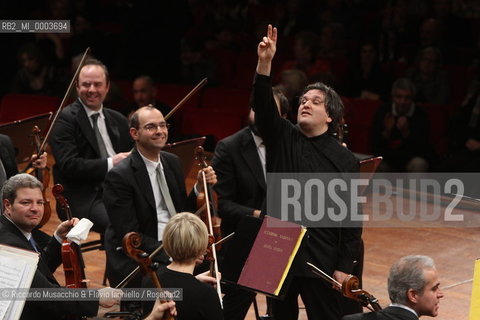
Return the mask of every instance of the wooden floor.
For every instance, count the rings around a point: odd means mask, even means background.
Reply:
[[[480,234],[478,228],[416,228],[365,228],[363,235],[365,246],[365,263],[363,279],[364,283],[363,288],[378,298],[383,308],[389,304],[386,281],[389,269],[392,263],[402,256],[412,254],[422,254],[431,256],[436,262],[441,281],[441,287],[453,286],[444,290],[445,298],[441,301],[438,320],[456,319],[457,320],[468,319],[472,284],[473,268],[475,259],[480,257]],[[84,257],[86,264],[86,275],[90,280],[89,287],[94,288],[103,287],[102,283],[105,265],[105,252],[99,250],[85,253]],[[43,227],[44,231],[51,234],[59,221],[54,211],[48,224]],[[265,309],[265,297],[257,296],[261,315]],[[59,282],[65,281],[61,267],[54,273]],[[255,319],[252,307],[246,319],[251,320]],[[47,195],[52,200],[52,210],[56,207],[49,188]],[[192,185],[194,175],[190,174],[186,185]],[[99,239],[98,234],[92,233],[88,240]],[[305,311],[301,310],[299,319],[307,319]]]

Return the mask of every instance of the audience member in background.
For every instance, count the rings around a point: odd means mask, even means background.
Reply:
[[[194,85],[198,84],[203,78],[208,77],[208,86],[213,86],[217,83],[216,76],[216,66],[214,61],[206,57],[204,53],[204,45],[201,39],[184,38],[181,47],[181,78],[183,83]]]
[[[338,58],[345,57],[346,53],[344,34],[345,33],[343,25],[336,23],[332,22],[325,25],[322,29],[320,36],[320,44],[317,58],[324,59]]]
[[[45,58],[44,54],[38,46],[34,43],[28,43],[19,50],[18,59],[21,67],[16,74],[13,80],[12,85],[11,92],[15,93],[34,94],[39,94],[55,96],[63,96],[67,86],[66,78],[64,73],[56,67],[49,63]]]
[[[415,92],[415,85],[408,79],[402,78],[395,81],[392,88],[392,103],[388,103],[379,108],[376,113],[374,120],[373,131],[373,151],[375,155],[383,156],[383,161],[378,171],[411,172],[425,172],[429,169],[428,159],[430,155],[428,141],[428,122],[426,112],[414,102]]]
[[[416,88],[416,95],[415,100],[422,103],[445,104],[449,104],[450,94],[450,84],[448,74],[443,68],[441,52],[437,48],[429,47],[422,50],[417,57],[414,68],[407,71],[407,75],[413,82]]]
[[[167,115],[171,108],[164,103],[156,100],[157,92],[154,81],[151,77],[146,75],[138,76],[134,81],[132,86],[134,101],[135,103],[130,109],[127,114],[128,119],[132,113],[139,108],[144,106],[151,105],[159,110],[163,115]]]
[[[480,74],[477,70],[477,75],[470,85],[464,101],[450,122],[449,135],[449,156],[444,162],[439,165],[439,171],[450,172],[480,172]]]
[[[395,0],[386,2],[381,15],[380,35],[378,40],[379,46],[379,59],[381,62],[398,61],[406,61],[409,57],[407,52],[405,52],[405,44],[410,44],[417,33],[417,24],[412,16],[408,14],[408,10],[413,6],[405,0]]]
[[[318,59],[317,58],[319,50],[320,38],[318,35],[311,31],[303,31],[296,34],[295,36],[293,49],[294,59],[285,61],[282,66],[281,70],[297,69],[302,71],[310,78],[320,73],[330,72],[331,68],[328,60]]]
[[[365,42],[360,48],[358,60],[353,63],[347,72],[347,77],[345,85],[345,95],[349,97],[373,100],[381,100],[386,101],[388,91],[391,85],[391,78],[389,74],[383,71],[378,59],[377,50],[373,43],[369,42]]]
[[[290,106],[295,106],[294,110],[290,110],[287,116],[288,116],[289,120],[296,124],[296,119],[299,102],[299,98],[302,92],[304,87],[308,84],[308,79],[306,75],[303,71],[296,69],[283,70],[280,75],[281,79],[279,84],[277,85],[278,89],[282,91],[288,100]]]

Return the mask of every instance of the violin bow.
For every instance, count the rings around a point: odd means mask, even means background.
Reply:
[[[221,292],[220,280],[218,274],[218,264],[215,246],[217,244],[213,243],[212,242],[211,248],[212,252],[215,275],[214,274],[216,281],[216,287],[217,293],[219,297],[220,304],[223,310],[223,303],[222,299]],[[208,230],[210,235],[213,235],[213,227],[211,214],[210,209],[209,196],[207,193],[205,197],[206,204],[208,223]],[[202,169],[202,173],[204,192],[208,192],[208,190],[205,173]]]
[[[57,119],[64,106],[72,91],[76,80],[80,71],[83,66],[87,56],[90,52],[90,46],[85,51],[73,77],[62,100],[60,105],[55,113],[52,118],[50,126],[39,148],[39,153],[43,153],[46,147],[47,142],[49,137],[53,131]],[[22,172],[26,172],[29,168],[33,166],[32,160],[30,161],[27,166]],[[40,154],[37,155],[40,156]]]
[[[124,286],[128,284],[131,279],[140,271],[140,266],[137,266],[134,270],[115,287],[115,289],[119,289],[124,288]],[[162,244],[154,250],[149,256],[150,260],[151,259],[157,255],[163,248],[163,244]]]
[[[184,105],[186,101],[187,101],[208,82],[208,78],[205,78],[199,82],[180,102],[164,117],[165,121],[167,121],[178,109]]]

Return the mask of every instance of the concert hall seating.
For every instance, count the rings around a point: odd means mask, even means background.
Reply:
[[[0,123],[6,123],[21,119],[27,118],[49,112],[55,112],[60,105],[61,99],[57,97],[41,95],[21,94],[11,93],[3,96],[0,105]]]

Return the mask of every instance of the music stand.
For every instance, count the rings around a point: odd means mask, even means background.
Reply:
[[[46,113],[7,123],[0,125],[0,133],[3,134],[8,135],[11,139],[15,148],[16,154],[16,159],[17,163],[21,163],[29,161],[33,152],[34,152],[33,142],[31,135],[33,127],[37,125],[44,134],[48,130],[50,119],[52,115],[52,112]]]
[[[380,156],[377,157],[369,158],[370,159],[365,159],[360,161],[360,177],[363,179],[367,179],[370,181],[372,177],[375,173],[378,167],[384,158]],[[362,195],[367,187],[369,186],[367,185],[363,185],[365,186],[361,186],[359,195]]]
[[[167,144],[163,149],[163,150],[174,154],[178,156],[182,160],[182,164],[185,177],[188,175],[193,165],[194,161],[195,148],[198,146],[203,146],[206,139],[205,135],[204,137],[189,139],[178,142]]]

